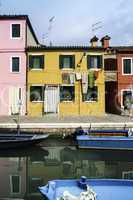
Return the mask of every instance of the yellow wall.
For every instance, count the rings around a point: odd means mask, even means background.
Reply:
[[[61,85],[62,83],[62,75],[61,77],[62,72],[88,72],[87,67],[87,59],[88,58],[84,57],[80,67],[76,67],[79,62],[83,54],[83,51],[78,52],[76,51],[69,52],[71,51],[61,52],[57,51],[53,51],[51,52],[30,52],[27,54],[31,55],[40,54],[38,55],[44,54],[45,58],[45,65],[43,70],[29,70],[28,73],[28,95],[29,97],[30,90],[30,86],[35,85],[41,85],[50,84]],[[80,81],[76,81],[75,84],[75,101],[73,102],[63,102],[59,103],[59,114],[60,116],[71,115],[103,115],[105,112],[105,94],[104,75],[104,71],[103,69],[99,71],[98,79],[95,82],[98,87],[98,101],[96,102],[82,102],[81,85]],[[75,69],[63,70],[65,69],[59,69],[59,55],[75,55]],[[43,103],[34,102],[30,102],[29,98],[28,96],[28,101],[27,105],[28,111],[28,115],[33,116],[41,116],[43,113],[44,108],[45,104]],[[103,55],[103,53],[97,52],[86,52],[87,55]]]

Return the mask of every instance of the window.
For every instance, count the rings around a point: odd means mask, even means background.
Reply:
[[[11,71],[12,72],[20,72],[20,57],[12,57]]]
[[[122,92],[122,105],[123,105],[125,109],[128,108],[128,105],[129,107],[131,102],[132,98],[133,93],[132,95],[133,91],[131,90],[125,90],[123,91]]]
[[[129,75],[133,73],[132,70],[132,59],[130,58],[123,58],[123,74],[125,75]]]
[[[14,194],[20,193],[20,185],[21,181],[20,180],[20,176],[18,175],[11,175],[10,178],[11,189],[11,193],[16,193]]]
[[[94,69],[92,68],[97,69],[103,68],[102,67],[102,62],[103,64],[102,57],[101,55],[88,55],[87,58],[87,68],[90,69]]]
[[[122,174],[122,179],[129,179],[133,180],[133,171],[123,171]]]
[[[33,55],[29,56],[29,68],[32,69],[43,69],[44,67],[44,56],[42,55]]]
[[[87,95],[86,93],[84,96],[83,101],[97,101],[98,99],[98,90],[97,86],[95,86],[92,88],[88,87]]]
[[[42,86],[31,86],[30,89],[30,99],[31,103],[33,101],[44,101],[44,87]]]
[[[74,101],[75,96],[74,91],[74,86],[61,86],[60,89],[60,101]]]
[[[67,69],[71,68],[75,68],[75,56],[73,55],[60,55],[59,60],[59,65],[61,69],[65,68],[69,68]]]
[[[12,24],[12,38],[20,38],[20,24]]]

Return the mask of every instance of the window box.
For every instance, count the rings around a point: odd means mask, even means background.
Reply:
[[[88,55],[87,58],[87,68],[93,70],[98,70],[102,69],[103,65],[102,67],[103,63],[103,59],[102,55]]]
[[[92,88],[88,87],[88,89],[87,94],[83,94],[83,101],[86,102],[97,102],[98,100],[98,90],[97,86],[95,86]]]
[[[11,38],[14,39],[19,39],[21,36],[21,25],[19,24],[12,24],[11,27]]]
[[[12,57],[11,58],[11,67],[10,71],[14,73],[19,73],[20,71],[20,57],[16,57],[18,56],[14,57],[16,56]]]
[[[59,65],[60,69],[74,69],[75,67],[75,56],[73,55],[60,55],[59,58]]]
[[[61,101],[66,102],[70,102],[74,101],[75,95],[74,90],[74,86],[61,86],[60,89],[60,101],[63,102]]]
[[[33,102],[43,102],[44,100],[44,86],[31,86],[30,89],[30,101]]]
[[[125,75],[132,75],[133,73],[132,59],[133,58],[122,58],[122,74]]]
[[[32,70],[42,70],[44,67],[44,55],[30,55],[29,58],[29,68]]]

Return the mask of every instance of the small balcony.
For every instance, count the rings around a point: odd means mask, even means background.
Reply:
[[[117,71],[105,71],[105,81],[108,82],[112,82],[112,81],[116,82],[117,80]]]
[[[112,55],[106,55],[104,61],[105,78],[105,81],[108,82],[113,82],[111,81],[116,82],[117,80],[117,60],[115,55],[110,56]]]

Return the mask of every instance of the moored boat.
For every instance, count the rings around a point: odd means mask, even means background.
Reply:
[[[45,186],[39,187],[39,189],[42,195],[49,200],[119,200],[117,199],[124,200],[132,200],[133,198],[133,181],[131,180],[120,180],[94,179],[88,179],[84,176],[80,178],[82,179],[77,180],[73,179],[74,180],[55,180],[49,181],[47,185]]]
[[[0,134],[0,149],[13,148],[17,148],[24,147],[32,145],[38,144],[43,141],[48,137],[48,134],[45,135],[41,134]]]
[[[97,149],[111,149],[128,150],[133,150],[133,141],[132,130],[89,130],[88,132],[84,131],[80,132],[80,135],[77,131],[76,140],[79,148]]]

